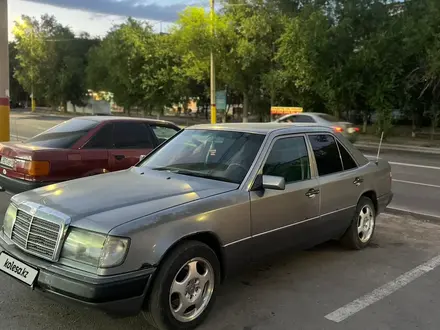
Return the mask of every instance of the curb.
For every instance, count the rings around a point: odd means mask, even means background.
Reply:
[[[438,148],[420,147],[416,147],[410,146],[410,147],[402,145],[382,145],[380,150],[386,150],[401,151],[415,153],[422,153],[440,155],[440,149]],[[377,151],[379,146],[378,144],[376,145],[364,144],[358,143],[354,143],[355,147],[359,149],[373,149]]]
[[[395,215],[409,215],[418,218],[423,218],[419,220],[425,220],[429,222],[440,224],[440,216],[419,212],[415,212],[410,210],[392,207],[387,207],[384,213],[387,213]]]

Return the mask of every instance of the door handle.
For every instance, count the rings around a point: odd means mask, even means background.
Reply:
[[[306,196],[310,198],[314,198],[317,194],[319,194],[320,191],[317,189],[311,188],[313,189],[309,189],[305,194]]]
[[[120,160],[125,159],[125,155],[114,155],[115,159]]]
[[[354,183],[357,187],[358,186],[365,181],[364,180],[364,179],[360,177],[356,177],[354,181],[353,180],[353,185]]]

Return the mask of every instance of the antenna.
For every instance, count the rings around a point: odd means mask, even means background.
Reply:
[[[382,143],[384,134],[384,131],[382,131],[381,137],[378,149],[376,163],[377,165],[379,161],[379,157]]]

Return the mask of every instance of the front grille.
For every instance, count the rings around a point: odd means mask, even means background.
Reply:
[[[57,245],[60,235],[61,225],[56,223],[45,220],[31,215],[21,210],[18,209],[15,222],[13,227],[11,239],[17,245],[30,253],[40,256],[47,259],[54,260],[56,256]]]

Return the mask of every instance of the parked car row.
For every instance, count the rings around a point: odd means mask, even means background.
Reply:
[[[119,117],[108,117],[92,116],[75,118],[62,123],[22,143],[8,143],[0,144],[0,186],[9,191],[17,193],[64,181],[98,174],[126,169],[138,163],[141,158],[181,129],[171,122]]]
[[[390,165],[385,160],[369,161],[342,135],[332,128],[311,123],[299,124],[276,123],[199,125],[181,130],[171,123],[94,117],[67,122],[16,146],[4,145],[1,152],[0,166],[6,171],[1,180],[25,180],[32,177],[40,185],[53,181],[57,182],[13,196],[5,216],[0,237],[0,270],[28,286],[69,301],[95,307],[110,313],[130,315],[142,312],[149,323],[160,329],[194,329],[203,322],[213,308],[218,288],[227,275],[266,255],[276,253],[284,249],[304,249],[331,239],[340,240],[347,248],[362,249],[370,243],[374,233],[377,216],[392,200]],[[107,171],[115,172],[102,175],[90,175]]]

